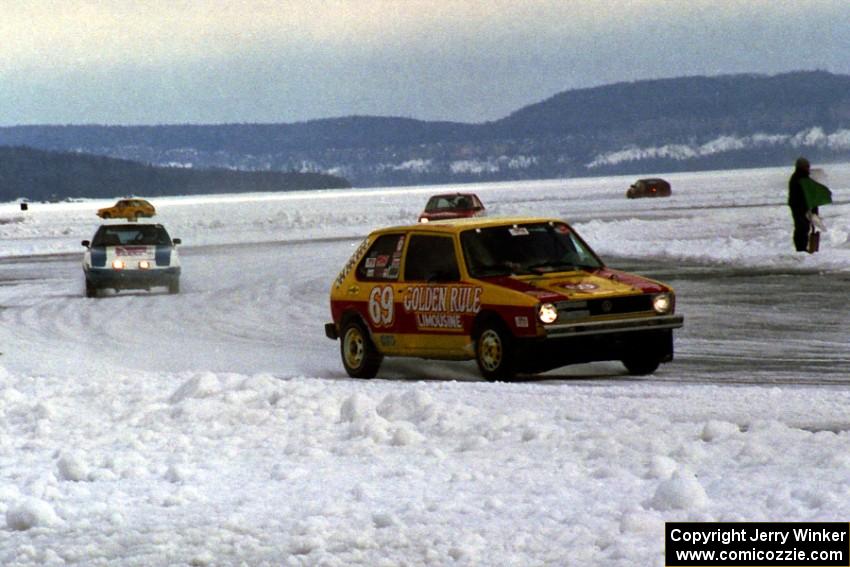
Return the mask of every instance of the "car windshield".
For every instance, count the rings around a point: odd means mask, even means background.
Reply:
[[[538,274],[600,268],[604,264],[567,224],[555,222],[540,223],[518,224],[468,230],[461,234],[461,243],[468,271],[472,277],[489,277],[503,275]]]
[[[171,246],[172,242],[168,234],[164,228],[160,226],[146,225],[111,225],[100,227],[93,239],[92,246],[138,245],[164,245]]]
[[[426,205],[426,211],[433,211],[447,209],[469,209],[474,207],[475,205],[471,197],[466,195],[444,195],[432,197]]]

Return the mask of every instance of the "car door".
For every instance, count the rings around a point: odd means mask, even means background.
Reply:
[[[408,236],[403,265],[403,278],[398,290],[401,300],[396,318],[399,331],[396,339],[400,347],[409,354],[426,357],[453,358],[469,358],[469,335],[475,315],[480,308],[480,289],[461,282],[455,238],[451,235],[413,233]]]

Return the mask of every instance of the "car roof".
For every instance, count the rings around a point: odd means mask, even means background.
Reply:
[[[445,193],[435,194],[430,197],[430,199],[437,198],[447,197],[468,196],[472,197],[473,196],[478,196],[474,193],[453,192],[451,193]]]
[[[459,233],[466,230],[478,228],[488,228],[507,225],[551,222],[568,223],[561,219],[546,217],[472,217],[467,218],[443,220],[388,227],[376,230],[369,234],[380,234],[392,232],[430,232],[448,234]]]
[[[128,222],[124,223],[104,223],[98,226],[100,228],[105,227],[116,228],[130,228],[149,227],[164,228],[162,224],[156,223],[137,223]]]

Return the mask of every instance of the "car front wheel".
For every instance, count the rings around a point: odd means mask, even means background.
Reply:
[[[178,294],[180,291],[180,287],[179,280],[175,280],[168,284],[168,293],[171,294]]]
[[[353,378],[371,378],[375,377],[381,364],[383,356],[377,350],[363,324],[357,320],[351,320],[343,326],[340,345],[342,362],[348,375]]]
[[[482,329],[475,342],[476,360],[481,374],[487,381],[511,380],[517,371],[514,366],[512,336],[500,325],[487,325]]]
[[[622,360],[623,363],[630,375],[639,376],[648,375],[654,373],[660,365],[660,361],[657,357],[645,356],[633,356]]]
[[[98,295],[98,288],[94,284],[87,280],[86,281],[86,298],[96,298]]]

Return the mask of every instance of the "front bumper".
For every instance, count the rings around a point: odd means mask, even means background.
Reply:
[[[640,318],[565,324],[547,326],[545,336],[517,340],[515,347],[518,367],[521,371],[542,372],[569,364],[603,361],[623,360],[633,358],[650,358],[663,362],[673,361],[673,330],[682,327],[684,318],[680,314]]]
[[[98,288],[127,289],[148,289],[159,286],[168,286],[178,281],[180,276],[180,266],[161,269],[139,270],[117,270],[109,268],[90,268],[85,271],[86,281]]]
[[[624,319],[608,321],[599,321],[550,325],[545,327],[547,338],[559,338],[634,332],[663,330],[681,328],[684,320],[683,315],[667,315],[663,316],[646,317],[633,319]]]

